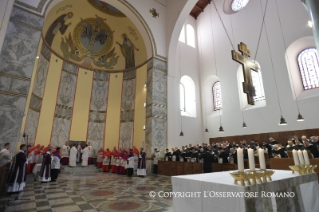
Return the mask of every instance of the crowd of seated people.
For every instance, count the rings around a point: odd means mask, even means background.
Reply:
[[[198,162],[202,162],[202,156],[207,152],[211,151],[214,158],[214,162],[218,162],[220,157],[223,163],[227,163],[231,161],[237,164],[237,149],[242,147],[244,154],[244,159],[248,159],[248,148],[254,149],[256,156],[258,148],[263,148],[270,158],[288,158],[287,151],[298,150],[309,150],[314,158],[319,158],[319,136],[312,136],[308,139],[305,135],[300,138],[296,136],[289,136],[287,141],[284,143],[275,141],[271,136],[268,141],[264,141],[260,143],[256,140],[252,139],[248,142],[246,140],[242,140],[238,143],[234,142],[231,145],[228,141],[224,141],[210,144],[203,143],[202,145],[198,143],[195,145],[190,144],[183,146],[179,149],[178,147],[172,148],[171,153],[168,148],[164,157],[164,160],[169,161],[181,161]]]

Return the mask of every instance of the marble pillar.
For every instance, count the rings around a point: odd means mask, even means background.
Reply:
[[[124,72],[123,77],[122,100],[121,105],[121,118],[120,131],[119,148],[129,149],[132,148],[133,142],[134,121],[135,101],[136,79],[136,70],[134,70],[130,71]]]
[[[50,57],[51,53],[49,49],[44,45],[42,45],[42,47],[40,55],[35,78],[30,102],[26,121],[25,129],[24,131],[27,136],[28,134],[28,142],[30,143],[34,143],[37,131],[38,124],[41,108],[44,92],[45,85],[50,61]]]
[[[147,175],[152,173],[153,160],[151,159],[151,155],[156,147],[160,154],[163,159],[167,146],[167,62],[154,58],[148,62],[147,67],[147,79],[146,112],[145,146],[146,156],[147,160],[146,163]]]
[[[22,120],[25,115],[25,108],[26,100],[29,90],[33,69],[35,62],[44,19],[43,18],[27,11],[14,7],[10,17],[10,21],[0,55],[0,147],[2,148],[4,144],[8,142],[11,143],[11,151],[15,150],[17,142],[21,142],[21,132],[20,134]]]
[[[55,112],[55,115],[53,124],[51,140],[51,144],[53,147],[58,146],[63,146],[65,142],[69,140],[71,124],[72,120],[73,110],[74,101],[78,74],[78,67],[66,62],[64,62],[60,81],[60,85],[58,95]]]
[[[317,0],[306,0],[307,7],[311,17],[311,20],[313,24],[312,28],[315,41],[318,53],[319,51],[319,1]]]
[[[102,147],[103,149],[104,144],[105,132],[106,112],[107,108],[108,98],[109,82],[110,74],[105,72],[94,72],[94,78],[93,82],[91,99],[90,112],[89,118],[88,131],[87,142],[90,142],[93,148],[95,154]]]

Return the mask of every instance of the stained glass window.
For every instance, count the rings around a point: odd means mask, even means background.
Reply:
[[[212,89],[213,95],[213,100],[214,110],[216,111],[222,109],[222,100],[221,91],[220,82],[218,81],[216,82],[215,82]]]
[[[181,82],[180,85],[180,110],[184,112],[185,112],[185,88],[183,84]]]
[[[231,5],[231,9],[236,12],[242,9],[248,4],[249,0],[233,0]]]
[[[263,84],[262,77],[260,69],[257,72],[253,70],[251,70],[251,73],[253,85],[255,88],[255,92],[256,96],[254,96],[254,100],[255,102],[258,101],[265,100],[265,96]]]
[[[298,56],[298,63],[304,90],[314,89],[319,87],[319,64],[318,53],[316,49],[317,48],[310,48],[303,50]]]

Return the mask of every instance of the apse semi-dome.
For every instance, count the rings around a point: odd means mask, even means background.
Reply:
[[[147,58],[145,45],[142,36],[134,24],[126,15],[116,8],[108,3],[98,0],[82,0],[80,5],[77,0],[64,0],[52,8],[46,17],[42,33],[43,41],[46,46],[56,55],[65,61],[86,69],[112,72],[130,70],[136,69],[146,62]]]

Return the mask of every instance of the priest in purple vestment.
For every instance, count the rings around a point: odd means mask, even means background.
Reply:
[[[51,160],[52,162],[51,154],[52,148],[49,148],[47,152],[46,152],[44,157],[43,160],[41,168],[39,175],[39,181],[42,182],[50,182],[51,180]]]
[[[137,175],[138,176],[146,176],[146,154],[143,148],[140,148],[140,151],[138,160]]]
[[[26,175],[28,161],[25,153],[28,147],[24,144],[22,144],[19,151],[14,158],[12,163],[10,169],[7,181],[7,187],[6,191],[9,192],[17,192],[21,191],[25,187]]]

